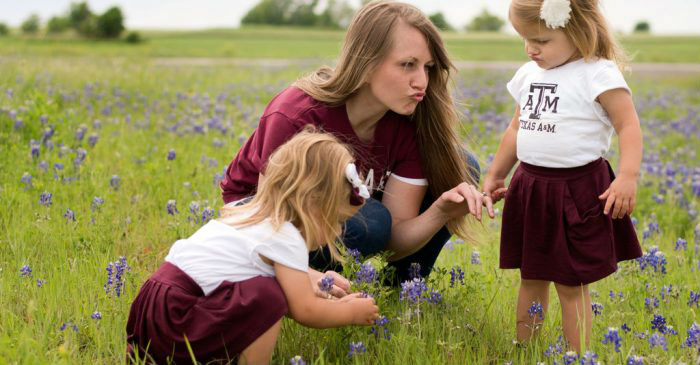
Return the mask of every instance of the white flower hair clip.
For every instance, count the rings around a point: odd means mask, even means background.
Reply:
[[[358,206],[363,204],[365,200],[370,198],[370,194],[367,187],[360,178],[354,163],[349,163],[346,167],[345,172],[346,178],[351,184],[353,188],[350,198],[350,203],[353,205]]]
[[[570,0],[544,0],[540,9],[540,17],[545,23],[548,28],[555,29],[565,27],[571,16],[571,5]]]

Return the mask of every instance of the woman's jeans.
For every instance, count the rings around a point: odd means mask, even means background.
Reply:
[[[384,251],[390,241],[392,221],[390,213],[379,200],[369,198],[356,215],[346,222],[342,238],[344,245],[349,249],[356,249],[364,256],[371,256]],[[445,243],[450,239],[452,235],[444,225],[423,247],[416,252],[404,258],[389,263],[389,266],[395,269],[393,277],[386,279],[387,284],[398,285],[402,282],[410,279],[409,270],[412,263],[418,263],[420,267],[420,275],[424,277],[429,275]],[[331,261],[328,247],[324,249],[310,252],[309,257],[309,263],[311,267],[320,271],[332,270],[340,272],[342,268],[341,264]],[[469,171],[473,173],[474,180],[479,181],[480,169],[479,164],[472,156],[468,156]],[[419,214],[421,214],[429,208],[435,200],[428,189],[420,207]]]

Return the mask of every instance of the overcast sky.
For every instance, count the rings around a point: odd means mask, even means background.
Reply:
[[[239,25],[240,18],[260,0],[89,0],[88,3],[93,11],[99,13],[114,5],[118,5],[125,14],[127,29],[200,29],[216,27],[234,27]],[[602,7],[609,21],[617,31],[630,32],[637,21],[646,20],[650,22],[653,34],[693,34],[700,35],[700,0],[601,0]],[[485,8],[503,18],[507,18],[508,0],[403,0],[415,5],[427,14],[439,11],[443,12],[450,23],[460,28]],[[0,0],[0,20],[15,28],[32,13],[37,13],[44,21],[52,16],[64,13],[70,4],[71,0]],[[358,5],[360,0],[348,0],[351,4]],[[507,26],[505,30],[512,32],[511,26]]]

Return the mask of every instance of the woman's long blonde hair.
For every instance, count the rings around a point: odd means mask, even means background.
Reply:
[[[627,67],[628,58],[612,32],[599,6],[599,0],[570,0],[571,8],[571,16],[566,26],[562,29],[579,53],[586,61],[597,57],[614,61],[622,71]],[[536,24],[542,27],[546,27],[544,21],[540,19],[540,11],[543,0],[512,0],[510,7],[509,16],[512,22],[516,21],[526,24]]]
[[[341,53],[335,69],[325,66],[311,74],[298,80],[294,85],[316,100],[332,105],[342,105],[363,86],[369,73],[380,65],[392,48],[392,31],[400,21],[415,28],[425,36],[435,67],[430,68],[428,85],[423,101],[419,103],[411,118],[416,125],[417,139],[422,162],[422,168],[428,180],[432,194],[436,199],[444,192],[464,181],[476,185],[466,161],[465,150],[461,144],[457,128],[459,121],[459,116],[448,87],[454,67],[448,57],[439,32],[429,19],[417,8],[408,4],[389,1],[374,1],[365,5],[354,17],[348,29]],[[463,238],[468,238],[467,216],[448,221],[449,230]]]
[[[342,232],[342,223],[355,214],[360,207],[349,204],[352,188],[345,175],[346,166],[355,160],[347,148],[331,135],[318,132],[313,127],[308,126],[276,150],[270,157],[264,170],[264,177],[259,185],[255,196],[249,204],[231,207],[224,206],[221,210],[222,222],[237,226],[246,226],[256,224],[268,219],[270,223],[276,230],[286,222],[290,222],[298,228],[305,239],[308,250],[315,250],[327,244],[333,259],[343,261],[335,244]],[[238,218],[242,213],[244,218]]]

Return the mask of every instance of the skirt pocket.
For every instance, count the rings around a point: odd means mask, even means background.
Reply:
[[[612,227],[611,218],[603,213],[603,207],[601,203],[595,204],[582,212],[577,208],[574,199],[570,199],[570,195],[565,201],[565,206],[566,234],[568,239],[569,249],[573,267],[578,271],[582,271],[587,272],[598,269],[601,265],[607,265],[609,260],[614,256],[613,248]]]

